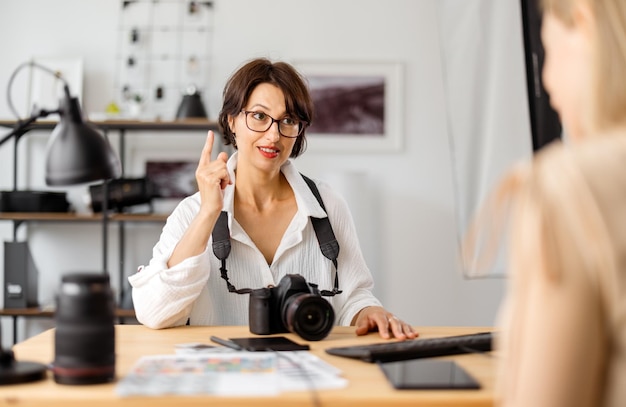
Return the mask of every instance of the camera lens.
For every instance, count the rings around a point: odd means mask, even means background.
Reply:
[[[329,302],[320,296],[311,294],[297,294],[288,298],[284,304],[283,313],[283,320],[286,327],[289,331],[297,334],[306,340],[313,341],[317,341],[326,337],[332,328],[334,323],[334,312]]]
[[[113,297],[107,275],[83,273],[63,275],[60,290],[57,297],[55,341],[55,357],[52,368],[55,382],[62,384],[89,384],[104,383],[112,381],[115,375],[115,342]]]

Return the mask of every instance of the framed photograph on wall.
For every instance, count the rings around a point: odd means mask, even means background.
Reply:
[[[402,94],[402,67],[400,63],[368,62],[357,63],[319,62],[303,62],[294,62],[294,65],[307,80],[315,106],[315,115],[313,123],[307,130],[308,151],[329,152],[391,152],[400,150],[402,146],[403,103]]]
[[[186,196],[191,195],[197,191],[197,186],[195,178],[195,170],[198,164],[198,151],[184,148],[175,151],[165,146],[159,149],[133,148],[129,149],[130,165],[127,166],[127,176],[141,177],[146,176],[154,186],[157,195],[152,201],[154,213],[171,213],[179,202]]]

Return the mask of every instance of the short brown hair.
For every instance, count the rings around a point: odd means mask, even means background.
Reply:
[[[272,62],[265,58],[260,58],[249,61],[236,71],[226,83],[223,93],[223,102],[222,109],[219,114],[218,122],[226,145],[235,144],[234,136],[228,122],[228,118],[238,115],[247,103],[252,92],[259,84],[268,83],[277,86],[283,91],[287,113],[300,120],[310,124],[313,118],[313,103],[307,86],[304,79],[290,64],[283,62]],[[297,157],[306,150],[306,126],[296,140],[290,155],[291,159]]]

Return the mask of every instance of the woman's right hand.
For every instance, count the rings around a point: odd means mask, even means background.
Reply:
[[[199,255],[205,251],[214,225],[223,207],[223,191],[226,186],[232,183],[227,170],[228,155],[222,151],[213,162],[211,156],[215,136],[213,132],[209,130],[195,174],[201,199],[200,210],[185,232],[173,251],[167,263],[168,267],[172,267],[191,257]]]
[[[226,152],[221,152],[213,162],[211,158],[215,136],[214,131],[209,131],[201,155],[195,174],[196,179],[201,198],[201,206],[200,210],[208,213],[212,213],[223,210],[223,191],[227,185],[232,183],[228,174],[227,165],[228,156]]]

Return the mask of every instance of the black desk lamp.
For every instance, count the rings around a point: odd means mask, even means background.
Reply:
[[[59,123],[54,129],[47,146],[46,161],[46,184],[58,186],[78,184],[106,179],[116,178],[121,175],[121,166],[119,160],[106,140],[99,134],[95,128],[84,121],[82,115],[78,99],[70,95],[68,84],[60,74],[33,62],[21,64],[14,72],[10,80],[7,93],[9,106],[14,111],[10,96],[10,90],[13,79],[19,70],[27,66],[35,67],[43,70],[62,80],[65,94],[58,109],[52,111],[41,109],[23,121],[18,120],[17,126],[0,140],[0,146],[13,137],[17,140],[28,131],[28,126],[40,118],[57,113],[61,116]]]
[[[13,73],[10,79],[7,92],[9,106],[15,114],[10,95],[11,85],[18,71],[28,66],[46,71],[62,81],[65,94],[58,109],[50,111],[43,109],[33,113],[27,120],[19,121],[15,128],[0,140],[0,146],[13,137],[17,140],[28,131],[28,126],[40,118],[56,113],[60,115],[59,124],[54,128],[47,146],[46,161],[46,184],[51,185],[74,185],[94,181],[118,178],[121,174],[121,164],[108,142],[90,125],[83,120],[78,98],[70,96],[69,86],[60,73],[33,62],[28,62],[19,66]],[[32,362],[16,361],[12,351],[4,351],[0,344],[0,385],[21,383],[45,379],[47,366],[39,363]]]
[[[195,118],[199,119],[202,118],[206,119],[208,117],[200,93],[194,86],[190,86],[187,90],[177,110],[176,119],[191,119]]]

